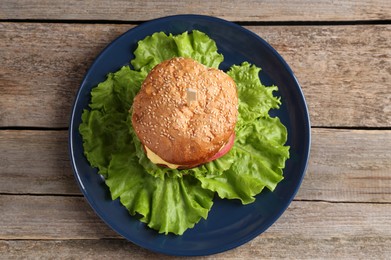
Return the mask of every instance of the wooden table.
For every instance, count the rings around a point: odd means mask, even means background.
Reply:
[[[98,218],[82,196],[72,173],[67,149],[68,121],[75,94],[88,67],[103,48],[122,33],[146,20],[181,13],[190,13],[210,15],[236,22],[251,30],[269,42],[289,63],[301,84],[308,103],[312,125],[312,150],[308,170],[299,193],[283,216],[267,231],[250,242],[236,249],[205,258],[332,258],[391,259],[391,4],[390,0],[292,1],[275,0],[271,1],[121,1],[87,0],[83,1],[1,0],[0,7],[0,258],[45,258],[108,259],[153,257],[168,258],[141,248],[121,238]]]

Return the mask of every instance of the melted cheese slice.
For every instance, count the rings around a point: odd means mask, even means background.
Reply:
[[[176,169],[181,165],[172,164],[165,161],[156,154],[149,149],[148,147],[144,146],[144,149],[145,147],[147,157],[155,164],[161,164],[165,165],[170,168],[172,169]]]

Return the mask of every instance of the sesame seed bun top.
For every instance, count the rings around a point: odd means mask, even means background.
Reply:
[[[189,58],[174,58],[162,62],[153,68],[144,81],[140,90],[134,100],[132,111],[132,125],[141,143],[167,162],[183,166],[196,166],[204,163],[219,151],[233,133],[237,119],[238,111],[238,100],[235,82],[223,71],[207,67]],[[189,100],[189,88],[192,95],[196,94],[196,100]]]

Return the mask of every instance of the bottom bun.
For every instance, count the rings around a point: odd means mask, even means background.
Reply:
[[[215,160],[223,156],[228,153],[231,149],[233,147],[235,138],[235,134],[233,133],[229,138],[227,143],[223,145],[219,151],[214,155],[208,159],[203,162],[197,163],[198,164],[186,165],[178,165],[167,162],[151,151],[148,147],[144,146],[144,150],[147,156],[153,163],[163,167],[167,167],[173,169],[188,169],[196,167],[201,165]]]

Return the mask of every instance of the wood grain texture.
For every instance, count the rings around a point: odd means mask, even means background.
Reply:
[[[301,84],[309,106],[312,126],[391,127],[391,61],[391,25],[361,25],[359,26],[262,26],[248,27],[253,31],[268,41],[288,62],[298,78]],[[131,25],[85,24],[68,24],[0,23],[0,31],[2,38],[0,45],[0,58],[2,62],[0,68],[0,126],[66,127],[75,94],[88,67],[103,48],[119,35],[132,27]]]
[[[320,26],[309,27],[305,26],[289,27],[273,27],[265,32],[263,27],[252,27],[248,28],[269,42],[277,49],[292,68],[302,86],[308,104],[311,120],[313,126],[333,126],[355,127],[359,126],[372,127],[391,127],[391,25],[381,26],[373,26],[334,26],[330,27]]]
[[[391,0],[361,0],[319,1],[299,0],[288,1],[276,0],[221,1],[101,0],[70,1],[51,0],[0,0],[0,259],[180,259],[151,252],[125,240],[107,226],[96,214],[83,196],[73,175],[68,153],[68,126],[71,109],[77,90],[88,68],[100,52],[118,36],[144,21],[160,17],[185,13],[209,15],[240,23],[271,44],[289,64],[300,82],[308,104],[312,126],[311,154],[307,172],[297,195],[283,215],[265,232],[242,246],[221,254],[195,258],[203,259],[391,259],[391,53]],[[106,187],[102,183],[102,192],[108,193]]]
[[[378,204],[305,202],[295,201],[275,224],[264,233],[248,243],[232,251],[217,255],[217,257],[283,257],[288,255],[292,257],[326,257],[333,249],[333,255],[344,256],[369,256],[374,253],[378,257],[386,257],[390,251],[391,233],[391,219],[388,214],[391,209],[391,204]],[[3,210],[3,220],[0,224],[0,239],[17,240],[21,241],[0,241],[0,249],[4,248],[9,255],[16,254],[21,257],[25,253],[34,251],[39,256],[53,254],[54,249],[66,255],[71,246],[78,244],[72,251],[92,258],[99,253],[105,254],[131,257],[158,256],[123,241],[101,240],[108,238],[120,238],[107,227],[93,212],[82,198],[66,197],[9,196],[3,195],[0,199],[0,204]],[[66,240],[62,242],[48,241],[37,242],[31,241],[22,241],[26,240]],[[100,240],[95,242],[85,241],[80,243],[79,239]],[[29,247],[21,249],[23,244]],[[96,249],[100,244],[102,249]],[[306,245],[305,251],[301,245]]]
[[[391,131],[378,130],[346,130],[312,129],[312,144],[311,155],[308,170],[296,199],[301,200],[318,200],[348,202],[391,202],[391,154],[388,149],[391,145]],[[81,194],[72,173],[67,151],[67,131],[6,131],[2,130],[0,134],[0,193],[7,194],[56,194],[79,195]]]
[[[79,195],[81,194],[74,177],[72,173],[68,150],[68,135],[67,131],[0,131],[0,193],[17,194],[56,194]]]
[[[390,151],[391,143],[391,131],[377,130],[370,131],[360,130],[341,130],[319,129],[312,129],[312,140],[310,160],[309,166],[303,183],[295,199],[312,200],[370,202],[391,202],[391,155]]]
[[[2,220],[0,224],[0,239],[75,239],[98,238],[118,238],[118,235],[101,221],[83,197],[44,196],[12,195],[0,195],[0,207],[2,210]]]
[[[76,92],[87,69],[92,63],[95,58],[105,46],[126,30],[133,26],[106,26],[86,25],[58,24],[24,24],[2,23],[0,27],[0,32],[4,37],[0,44],[0,58],[2,62],[0,66],[0,126],[21,126],[64,127],[68,125],[69,117]]]
[[[142,21],[164,16],[186,13],[209,15],[215,16],[234,21],[332,21],[379,20],[391,19],[391,4],[388,0],[358,1],[351,0],[333,1],[309,1],[297,0],[293,1],[271,0],[259,1],[255,0],[247,1],[193,1],[189,0],[183,1],[163,1],[159,0],[145,1],[138,0],[134,1],[123,1],[117,0],[108,2],[103,0],[94,0],[79,1],[75,0],[65,1],[55,0],[51,1],[23,0],[16,1],[10,0],[2,0],[0,7],[0,19],[25,19],[100,20]]]
[[[300,238],[296,239],[290,236],[275,238],[265,233],[252,241],[238,248],[222,253],[210,256],[194,257],[191,259],[302,259],[328,259],[332,258],[345,259],[387,259],[391,252],[389,245],[391,241],[390,237],[367,237],[323,238]],[[0,240],[0,251],[5,253],[1,255],[6,259],[16,259],[27,257],[31,259],[124,259],[183,259],[183,257],[173,257],[152,252],[135,245],[123,239],[102,239],[98,240]],[[302,248],[305,244],[305,250]]]

